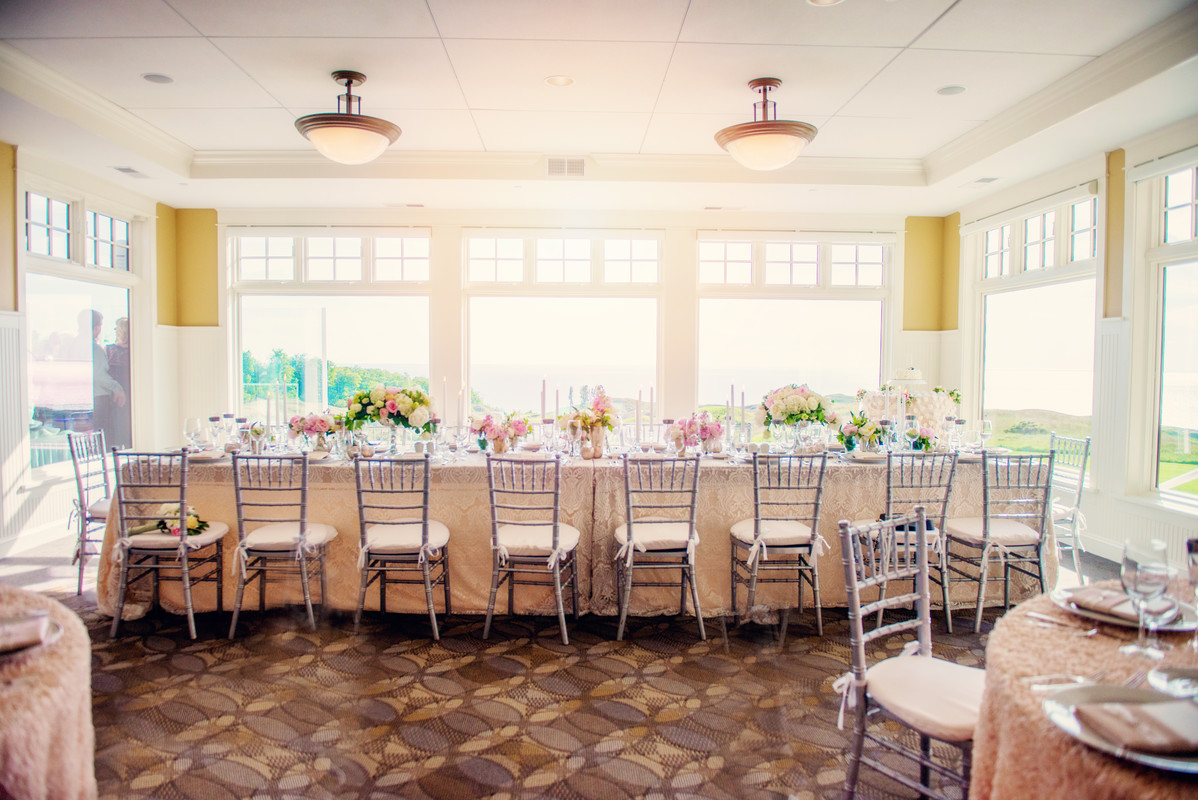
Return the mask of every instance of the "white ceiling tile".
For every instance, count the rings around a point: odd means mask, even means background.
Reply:
[[[679,41],[691,42],[870,46],[900,47],[907,45],[952,4],[952,0],[900,0],[888,2],[873,0],[854,0],[830,7],[815,7],[799,0],[740,0],[734,3],[723,0],[692,0]]]
[[[689,4],[684,0],[573,0],[567,4],[557,0],[507,0],[501,3],[494,0],[429,0],[440,35],[448,39],[459,38],[595,41],[675,41]]]
[[[901,55],[842,109],[843,114],[862,117],[917,118],[986,120],[1087,63],[1088,57],[929,50],[908,50]],[[948,96],[937,95],[937,89],[947,85],[958,85],[966,87],[965,93]]]
[[[805,115],[832,115],[900,51],[889,48],[809,47],[765,45],[678,44],[656,107],[658,111],[740,113],[746,121],[752,121],[753,105],[759,96],[747,86],[751,79],[767,76],[782,79],[782,85],[769,96],[777,103],[778,118],[799,120]]]
[[[521,42],[474,40],[450,40],[445,43],[469,106],[475,109],[502,109],[651,112],[673,48],[670,44],[623,42]],[[545,77],[561,74],[575,78],[575,84],[565,87],[553,87],[545,83]]]
[[[300,38],[214,38],[214,44],[284,106],[321,106],[330,111],[336,110],[336,96],[344,91],[331,77],[333,70],[348,69],[366,74],[367,82],[354,93],[361,96],[364,114],[377,107],[402,108],[465,108],[465,102],[441,42],[436,39],[357,39],[335,38],[320,39]]]
[[[260,37],[265,36],[352,37],[356,36],[387,37],[430,37],[438,34],[423,0],[354,0],[350,2],[331,2],[324,0],[170,0],[176,9],[206,36],[237,36]]]
[[[79,0],[28,0],[22,3],[15,0],[4,0],[0,5],[0,38],[59,38],[82,37],[179,36],[196,35],[196,30],[163,0],[105,0],[101,2],[83,2]]]
[[[462,110],[379,108],[371,106],[363,113],[390,121],[401,129],[402,134],[391,149],[411,151],[480,151],[484,149],[482,141],[470,112]],[[292,120],[308,114],[327,113],[328,108],[291,108],[287,117]]]
[[[634,153],[639,149],[649,120],[649,114],[616,114],[573,112],[532,112],[476,111],[473,115],[481,133],[485,149],[494,152],[539,152],[563,155],[598,153]]]
[[[715,143],[714,136],[718,130],[746,121],[743,115],[728,115],[689,113],[655,113],[650,121],[642,148],[640,152],[648,154],[671,154],[704,155],[720,154],[726,152]]]
[[[1193,2],[1188,0],[1052,0],[962,0],[915,43],[917,47],[969,50],[1087,55],[1100,55]]]
[[[933,119],[927,118],[898,120],[894,119],[850,117],[839,116],[819,125],[817,136],[802,153],[815,157],[916,159],[922,158],[948,142],[962,135],[978,125],[979,121]]]
[[[51,64],[56,71],[118,105],[129,108],[191,107],[196,108],[261,107],[278,106],[275,101],[209,42],[201,38],[113,38],[109,39],[33,39],[14,42],[18,48],[44,63]],[[140,76],[146,73],[163,73],[175,79],[171,84],[156,84],[145,81]]]
[[[311,147],[294,126],[294,117],[284,109],[230,108],[223,109],[144,109],[134,112],[141,118],[196,150],[301,150]]]

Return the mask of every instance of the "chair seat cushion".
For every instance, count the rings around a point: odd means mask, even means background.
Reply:
[[[87,516],[96,519],[107,519],[111,504],[111,498],[105,497],[97,500],[87,507]]]
[[[176,550],[179,545],[179,537],[168,533],[156,532],[131,535],[128,539],[128,545],[130,549],[141,550]],[[188,550],[196,550],[212,544],[224,537],[230,529],[225,523],[212,521],[204,531],[198,534],[186,537]]]
[[[992,518],[990,522],[990,538],[992,543],[1008,546],[1025,546],[1034,545],[1041,539],[1034,529],[1018,521],[1004,518]],[[982,517],[948,519],[945,524],[946,532],[950,538],[979,545],[984,542]]]
[[[385,523],[370,524],[366,529],[366,546],[369,553],[382,554],[417,554],[422,546],[422,524],[416,520],[409,522]],[[448,528],[441,522],[430,519],[428,525],[428,543],[431,548],[439,549],[448,543],[450,536]]]
[[[693,531],[695,543],[698,544],[698,534],[692,528],[688,521],[670,520],[654,517],[635,520],[633,534],[635,544],[647,550],[677,550],[686,549],[690,537]],[[617,542],[622,548],[628,541],[628,526],[626,522],[616,529],[614,535]]]
[[[299,539],[300,527],[298,522],[290,522],[269,523],[248,533],[244,543],[246,550],[277,551],[295,550]],[[309,547],[322,546],[334,538],[338,531],[330,525],[318,523],[308,523],[306,531],[306,541]]]
[[[761,537],[767,547],[777,547],[811,545],[812,540],[812,530],[806,523],[792,520],[763,520],[761,524]],[[755,520],[751,518],[736,522],[731,528],[731,536],[739,541],[751,544],[755,541]]]
[[[911,656],[896,656],[880,662],[867,670],[868,693],[873,701],[912,728],[944,741],[960,742],[972,740],[979,714],[985,682],[985,671],[931,657]]]
[[[533,525],[524,525],[508,524],[499,526],[497,532],[498,544],[505,549],[509,556],[549,556],[552,549],[552,541],[553,527],[551,523]],[[579,529],[564,523],[559,523],[559,552],[570,552],[576,548],[580,539]]]

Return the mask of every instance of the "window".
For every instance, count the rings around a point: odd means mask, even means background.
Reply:
[[[1031,216],[1024,221],[1024,253],[1023,266],[1024,270],[1032,270],[1049,268],[1054,265],[1055,248],[1054,239],[1055,212],[1051,211],[1042,214]]]
[[[603,281],[613,284],[627,283],[646,284],[658,283],[659,277],[659,242],[655,239],[605,239],[604,244],[604,262]]]
[[[818,267],[818,244],[811,242],[765,242],[765,284],[812,286],[818,285],[819,272]]]
[[[699,282],[703,284],[752,284],[753,274],[752,266],[753,248],[752,243],[747,241],[700,241],[698,247]]]
[[[883,262],[884,250],[881,244],[848,244],[839,243],[830,245],[831,255],[831,286],[850,286],[877,287],[883,284]]]
[[[28,371],[31,453],[31,466],[36,467],[70,459],[66,438],[67,431],[104,430],[107,445],[125,448],[132,446],[130,405],[129,288],[30,272],[25,280],[29,346]]]
[[[656,384],[657,306],[654,298],[596,297],[487,297],[470,298],[470,386],[474,400],[466,414],[497,412],[525,414],[536,420],[540,417],[540,390],[543,380],[547,388],[546,413],[555,417],[554,408],[560,401],[560,411],[581,402],[584,391],[594,392],[600,380],[623,418],[631,419],[638,392]],[[599,338],[586,334],[594,325],[603,329]]]
[[[536,281],[544,283],[587,283],[591,281],[591,243],[589,239],[566,238],[541,238],[536,240]]]
[[[87,263],[92,266],[127,271],[129,267],[129,222],[92,211],[87,211]]]
[[[380,383],[403,386],[419,384],[426,389],[429,370],[429,299],[424,296],[395,296],[242,294],[239,304],[239,326],[243,415],[264,421],[268,418],[268,398],[273,400],[269,413],[276,424],[291,414],[323,411],[330,407],[339,407],[352,392]],[[393,335],[363,335],[363,324],[372,321],[384,322]]]
[[[375,280],[386,281],[428,281],[430,277],[430,241],[428,236],[422,237],[375,237],[374,243]]]
[[[1096,201],[1092,198],[1087,200],[1072,204],[1070,211],[1070,245],[1069,260],[1073,262],[1086,260],[1096,257],[1097,251],[1097,236]]]
[[[524,241],[519,238],[480,238],[470,237],[468,241],[467,277],[470,282],[521,282],[524,277]]]
[[[730,386],[735,385],[738,404],[742,390],[750,412],[768,391],[793,382],[805,383],[843,409],[856,406],[855,392],[859,389],[880,386],[883,304],[881,299],[844,300],[822,299],[711,299],[699,300],[699,405],[723,408],[729,399]]]
[[[1082,438],[1090,434],[1093,394],[1093,369],[1095,321],[1095,279],[1090,278],[989,294],[984,295],[983,372],[983,415],[991,421],[994,432],[993,445],[1028,451],[1046,451],[1051,431],[1063,436]]]
[[[71,221],[70,204],[64,201],[53,199],[27,191],[26,196],[26,250],[30,253],[64,259],[69,259],[72,255],[70,244],[71,234],[70,225]]]
[[[305,240],[307,261],[307,281],[359,281],[363,278],[362,261],[362,239],[358,237],[309,237]]]
[[[295,240],[291,237],[269,236],[247,236],[234,239],[239,279],[253,281],[290,281],[295,279],[295,267],[294,254]]]
[[[1166,266],[1163,271],[1162,286],[1161,353],[1159,425],[1157,433],[1157,486],[1163,491],[1198,496],[1198,261]]]
[[[984,239],[984,277],[991,278],[1005,276],[1010,274],[1010,245],[1011,225],[1005,225],[986,231]]]
[[[1192,240],[1197,236],[1196,229],[1198,194],[1195,187],[1198,180],[1198,166],[1167,175],[1164,182],[1164,243],[1169,244]]]

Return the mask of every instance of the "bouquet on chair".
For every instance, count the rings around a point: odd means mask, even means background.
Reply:
[[[129,532],[132,535],[157,531],[175,536],[180,536],[179,528],[180,508],[179,504],[166,503],[161,505],[155,513],[163,517],[155,521],[132,527]],[[185,518],[186,532],[189,536],[200,534],[209,527],[209,523],[201,519],[194,507],[188,505]]]

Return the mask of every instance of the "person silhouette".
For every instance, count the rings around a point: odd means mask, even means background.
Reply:
[[[85,360],[89,346],[92,366],[93,400],[92,428],[104,430],[106,439],[114,445],[123,446],[127,444],[111,440],[114,435],[119,436],[114,424],[118,410],[127,404],[127,395],[121,385],[110,373],[108,359],[105,349],[98,341],[103,326],[103,314],[97,310],[83,309],[78,316],[79,336],[77,343],[77,355]],[[90,317],[90,332],[85,334]]]

